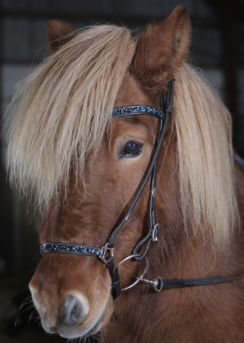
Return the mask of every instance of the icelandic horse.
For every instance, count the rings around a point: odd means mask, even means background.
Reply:
[[[166,102],[169,81],[174,79],[173,110],[158,157],[155,204],[158,227],[157,238],[152,243],[147,256],[148,268],[143,278],[150,281],[155,278],[170,279],[229,277],[242,274],[244,270],[243,224],[244,179],[242,168],[234,162],[231,138],[231,115],[202,75],[186,62],[190,39],[190,21],[185,7],[179,5],[166,20],[149,25],[139,38],[126,28],[110,25],[100,25],[77,31],[67,24],[53,20],[48,23],[48,37],[52,54],[20,85],[13,101],[13,113],[8,132],[7,166],[12,185],[24,194],[36,196],[36,205],[40,205],[45,217],[40,228],[40,243],[56,242],[97,247],[103,247],[114,228],[126,214],[147,172],[152,158],[160,120],[150,115],[125,116],[112,118],[113,109],[135,106],[162,108],[160,93]],[[39,313],[43,328],[49,333],[57,333],[69,339],[99,334],[100,342],[147,342],[193,342],[244,342],[244,279],[240,277],[236,280],[219,284],[192,286],[180,288],[164,288],[158,293],[147,283],[141,282],[124,292],[114,301],[111,292],[111,277],[106,264],[98,257],[48,253],[42,258],[29,285],[35,307]],[[132,254],[135,246],[147,235],[149,227],[150,176],[130,216],[117,235],[114,247],[114,264],[118,269],[122,288],[129,286],[144,272],[145,261],[131,258],[118,267],[119,262]],[[142,245],[140,255],[147,249]],[[107,251],[105,258],[111,257]]]

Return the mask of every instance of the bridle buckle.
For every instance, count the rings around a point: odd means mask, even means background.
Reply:
[[[159,226],[158,222],[156,225],[155,223],[152,233],[152,240],[153,242],[158,241],[158,237],[157,237],[159,232],[158,228]]]
[[[101,249],[101,253],[99,257],[106,265],[108,263],[106,258],[105,256],[107,252],[108,250],[109,252],[111,257],[112,256],[113,258],[114,254],[114,248],[112,248],[108,247],[108,243],[106,243]]]

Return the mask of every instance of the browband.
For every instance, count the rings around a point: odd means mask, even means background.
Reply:
[[[143,115],[141,114],[149,115],[153,116],[159,119],[163,119],[164,117],[164,112],[155,107],[151,106],[144,105],[142,106],[130,106],[114,108],[112,112],[112,116],[115,117],[133,116],[136,115]]]

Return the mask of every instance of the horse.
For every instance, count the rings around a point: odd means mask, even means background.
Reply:
[[[12,114],[8,128],[7,168],[12,186],[28,198],[45,214],[40,229],[40,240],[43,256],[29,285],[33,300],[45,331],[71,339],[99,335],[100,342],[168,342],[244,342],[244,281],[242,277],[244,269],[243,231],[244,181],[243,170],[233,159],[230,113],[201,73],[187,62],[190,42],[190,21],[185,6],[178,6],[167,19],[149,24],[140,37],[126,28],[113,25],[98,25],[76,31],[68,24],[53,20],[48,23],[48,39],[52,54],[25,80],[18,86],[12,105]],[[176,284],[190,278],[211,280],[207,283],[177,288],[163,287],[164,280]],[[221,279],[226,282],[214,284]]]

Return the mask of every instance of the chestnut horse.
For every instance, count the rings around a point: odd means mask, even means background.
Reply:
[[[46,213],[40,229],[40,244],[50,242],[103,247],[116,226],[123,220],[150,167],[160,120],[148,114],[112,118],[113,108],[137,105],[160,109],[160,95],[163,91],[166,102],[169,81],[175,78],[174,87],[173,110],[158,157],[155,205],[158,227],[158,240],[154,239],[148,252],[148,269],[143,278],[151,281],[156,277],[168,279],[215,277],[229,277],[244,273],[243,226],[244,184],[243,169],[234,164],[231,137],[231,119],[228,111],[202,76],[186,62],[190,38],[190,23],[186,9],[179,5],[166,20],[150,25],[139,38],[127,29],[111,25],[98,25],[78,32],[65,23],[54,21],[48,22],[48,37],[52,54],[19,87],[13,102],[14,110],[8,134],[9,140],[7,162],[12,184],[27,195],[35,194],[37,203]],[[100,342],[186,342],[244,342],[244,278],[225,283],[181,288],[164,288],[159,293],[148,283],[140,282],[130,289],[123,291],[115,302],[111,293],[111,277],[106,264],[98,257],[48,253],[43,256],[30,283],[33,302],[40,316],[43,328],[50,333],[57,333],[66,338],[86,337],[100,332]],[[119,262],[132,254],[135,246],[147,235],[149,228],[150,182],[149,178],[130,216],[117,235],[114,246],[114,263],[118,268],[122,288],[129,286],[144,272],[145,260],[131,259],[119,266]],[[143,253],[146,248],[144,244],[138,252]]]

